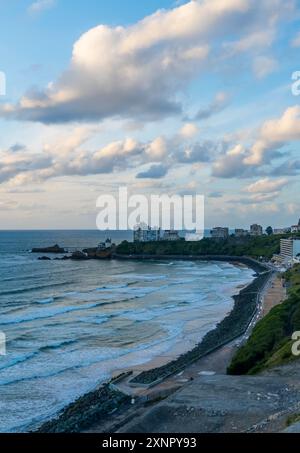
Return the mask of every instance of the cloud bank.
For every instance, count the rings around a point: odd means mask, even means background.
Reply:
[[[74,45],[70,64],[67,70],[55,81],[49,84],[46,89],[26,93],[16,105],[8,104],[1,107],[0,114],[5,117],[47,123],[60,123],[74,121],[96,121],[110,117],[123,117],[144,120],[156,120],[162,117],[182,113],[180,94],[186,87],[188,82],[210,67],[210,60],[232,56],[232,50],[246,52],[263,48],[270,45],[273,41],[276,24],[292,12],[295,4],[294,0],[213,0],[194,0],[169,10],[160,10],[133,25],[112,27],[105,25],[100,25],[84,33]],[[30,6],[37,11],[47,6],[51,0],[41,0]],[[209,110],[216,111],[222,107],[222,99],[216,100]],[[270,29],[269,35],[254,39],[256,33],[264,29]],[[265,60],[264,72],[268,72],[272,65],[270,60]],[[199,118],[207,117],[211,113],[199,111]],[[230,45],[231,53],[227,51]]]

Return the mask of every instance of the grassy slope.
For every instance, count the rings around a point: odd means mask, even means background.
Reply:
[[[245,345],[238,350],[231,363],[228,369],[228,374],[253,374],[269,367],[285,363],[295,359],[291,352],[291,347],[292,343],[291,338],[292,332],[300,330],[300,265],[296,265],[292,270],[288,271],[285,275],[287,282],[290,286],[287,300],[280,305],[273,308],[267,316],[260,321],[254,329],[249,339]]]

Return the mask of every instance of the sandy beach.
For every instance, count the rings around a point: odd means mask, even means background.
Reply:
[[[225,374],[228,365],[238,345],[238,338],[244,332],[254,315],[253,310],[256,305],[257,297],[256,292],[262,290],[270,279],[271,274],[265,271],[250,284],[237,289],[233,309],[222,322],[206,335],[200,344],[197,335],[197,319],[190,323],[187,327],[185,340],[175,344],[173,348],[144,364],[127,368],[131,372],[130,376],[126,375],[117,381],[113,380],[105,386],[98,387],[95,391],[83,396],[65,409],[57,420],[50,421],[41,427],[41,432],[57,432],[69,430],[68,426],[74,426],[74,413],[76,420],[75,426],[86,426],[80,430],[90,430],[94,432],[112,432],[114,423],[118,424],[123,417],[127,417],[131,410],[128,399],[121,406],[115,403],[116,398],[122,400],[122,394],[134,402],[134,407],[142,407],[144,403],[148,404],[172,394],[201,376],[210,376],[216,374]],[[89,409],[88,401],[92,398],[97,400],[95,394],[101,392],[101,388],[106,388],[104,405],[114,409],[107,420],[104,416],[103,409],[103,403],[100,398],[95,407],[102,415],[97,423],[97,417],[92,416],[94,423],[85,423],[85,411]],[[125,369],[119,370],[124,374]]]

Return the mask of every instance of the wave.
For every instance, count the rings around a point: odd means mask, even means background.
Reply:
[[[83,310],[97,307],[99,304],[95,303],[93,304],[89,304],[77,306],[72,306],[60,308],[53,308],[47,312],[44,311],[43,313],[37,315],[29,314],[28,316],[20,317],[16,319],[12,320],[5,320],[0,322],[0,325],[5,325],[18,324],[26,322],[33,321],[40,319],[45,319],[55,317],[55,316],[75,311],[81,311]]]
[[[59,341],[55,343],[44,346],[43,346],[38,350],[41,352],[45,352],[63,347],[64,346],[68,346],[76,343],[80,340],[62,340],[64,341]]]
[[[48,345],[42,346],[38,349],[35,351],[25,354],[17,356],[8,361],[8,363],[1,365],[0,366],[0,370],[4,370],[27,361],[35,357],[42,352],[46,352],[48,351],[57,349],[66,346],[76,343],[77,343],[77,340],[66,340],[62,341],[59,341]]]
[[[55,298],[54,297],[50,297],[48,298],[36,301],[37,304],[48,304],[54,302]]]
[[[46,367],[43,367],[43,371],[38,372],[33,369],[31,373],[29,370],[28,376],[24,375],[19,377],[15,377],[15,373],[14,371],[12,378],[0,379],[0,385],[8,385],[31,380],[44,379],[57,376],[68,371],[85,368],[95,364],[103,362],[105,360],[116,359],[133,351],[127,349],[109,348],[102,348],[101,352],[97,349],[94,350],[90,357],[83,358],[82,354],[78,354],[78,350],[75,350],[69,353],[64,353],[64,360],[57,365],[57,369],[53,369],[52,371],[44,371]],[[41,365],[39,363],[37,367],[39,369]]]
[[[29,292],[47,288],[63,286],[74,283],[75,282],[69,281],[64,281],[66,282],[62,282],[47,284],[36,286],[27,287],[23,288],[19,288],[12,290],[2,291],[0,292],[0,296],[3,295],[11,295]]]
[[[118,359],[131,353],[143,351],[143,358],[145,361],[149,360],[155,353],[152,348],[156,346],[162,346],[163,343],[169,342],[178,336],[181,331],[181,327],[168,326],[168,336],[162,340],[161,338],[145,343],[139,344],[132,348],[95,348],[89,357],[83,358],[82,354],[77,349],[68,353],[64,352],[63,353],[63,366],[58,365],[58,367],[49,372],[46,371],[40,372],[35,371],[34,369],[30,370],[28,375],[23,375],[19,377],[15,377],[16,374],[14,370],[12,377],[0,379],[0,385],[4,386],[26,381],[30,381],[40,379],[45,379],[57,376],[69,371],[86,368],[93,365],[112,359]],[[149,357],[145,357],[144,352],[149,351]],[[39,363],[37,369],[42,365]],[[44,366],[42,370],[46,370]]]
[[[38,354],[38,351],[34,351],[34,352],[29,353],[19,356],[16,357],[10,360],[7,364],[1,365],[0,366],[0,370],[4,370],[12,367],[18,364],[26,361],[32,358]]]

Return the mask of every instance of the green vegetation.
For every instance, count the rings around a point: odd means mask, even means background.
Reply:
[[[292,414],[294,415],[290,415],[287,419],[286,422],[286,426],[288,427],[298,422],[300,422],[300,414]]]
[[[268,226],[266,230],[267,235],[269,236],[273,234],[273,228],[270,226]]]
[[[286,272],[284,276],[289,287],[287,300],[272,309],[269,314],[262,319],[256,326],[246,344],[240,348],[234,357],[228,369],[228,373],[236,375],[245,374],[254,374],[266,368],[285,363],[297,359],[292,355],[291,348],[292,343],[291,338],[293,332],[300,330],[300,265],[295,265],[292,269]]]
[[[169,242],[165,241],[144,243],[130,243],[125,241],[116,248],[116,253],[120,255],[220,255],[243,256],[250,256],[256,259],[262,257],[269,259],[275,254],[278,254],[280,250],[280,239],[292,236],[290,235],[269,235],[271,236],[251,237],[238,237],[232,236],[225,240],[214,240],[210,238],[205,238],[201,241],[195,242],[187,242],[183,241]]]

